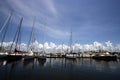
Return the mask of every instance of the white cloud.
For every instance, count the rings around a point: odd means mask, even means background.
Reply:
[[[42,49],[43,49],[43,45],[41,44],[39,44],[39,48]]]
[[[108,44],[104,45],[101,43],[96,41],[94,42],[92,43],[94,44],[90,44],[80,45],[79,43],[75,43],[73,46],[74,53],[75,52],[77,52],[82,51],[80,52],[89,51],[95,51],[100,50],[98,49],[105,50],[115,52],[120,52],[120,44],[117,44],[117,45],[113,47],[113,46],[111,42],[109,41],[108,41],[104,43],[109,43],[109,46],[108,45]],[[68,48],[68,46],[64,44],[62,45],[62,44],[58,45],[54,44],[56,43],[50,42],[46,42],[44,43],[45,51],[45,52],[50,53],[57,53],[55,52],[59,53],[62,52],[62,46],[63,46],[63,51],[66,52]],[[33,47],[34,51],[38,51],[38,52],[43,50],[43,44],[39,43],[36,41],[30,46]],[[7,49],[10,49],[10,47],[12,43],[13,42],[3,42],[3,46]],[[25,43],[21,43],[20,46],[21,46],[20,49],[23,50],[27,50],[27,45]],[[15,45],[14,43],[13,47]],[[112,47],[110,48],[111,45]],[[99,47],[100,46],[102,47]]]
[[[46,27],[46,33],[50,36],[56,38],[64,38],[70,35],[69,34],[68,32],[65,32],[56,28],[51,28],[47,26]]]
[[[58,16],[59,18],[59,14],[60,12],[56,8],[53,0],[29,0],[31,1],[27,0],[25,1],[23,0],[5,0],[7,1],[2,1],[4,2],[0,3],[5,5],[2,5],[2,7],[0,11],[5,13],[5,11],[7,15],[9,13],[7,12],[11,12],[6,10],[13,9],[11,10],[15,11],[14,12],[13,16],[17,16],[17,17],[19,21],[19,17],[23,17],[24,18],[23,23],[22,27],[23,26],[24,27],[28,27],[28,28],[32,26],[34,16],[35,18],[36,16],[35,28],[38,30],[42,30],[43,32],[45,31],[46,34],[51,37],[55,38],[59,38],[68,36],[68,32],[64,31],[59,28],[62,26],[56,27],[55,25],[58,20],[59,20]],[[44,30],[45,25],[46,26],[46,30]],[[8,8],[9,5],[9,9]]]
[[[49,43],[47,42],[45,42],[44,45],[45,49],[50,49]]]
[[[108,46],[106,47],[112,47],[112,43],[109,41],[108,41],[104,43]]]
[[[48,9],[49,10],[55,15],[59,14],[58,13],[53,2],[53,0],[46,0],[48,1],[42,0],[45,1],[43,2],[47,4],[45,4]]]
[[[51,48],[55,48],[58,47],[54,44],[56,43],[50,42],[50,46]]]
[[[70,34],[70,33],[59,28],[59,26],[57,27],[49,25],[48,24],[41,21],[41,23],[37,22],[35,24],[36,29],[41,31],[45,34],[43,35],[47,35],[51,37],[59,39],[60,38],[65,38],[69,36]]]

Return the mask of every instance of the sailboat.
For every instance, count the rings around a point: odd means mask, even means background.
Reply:
[[[65,52],[63,50],[63,43],[62,46],[61,57],[64,58],[66,57]]]
[[[70,43],[69,50],[67,50],[66,57],[66,59],[76,59],[76,55],[73,53],[72,40],[72,32],[71,30],[70,39]]]
[[[43,51],[37,56],[38,60],[42,60],[46,61],[46,57],[47,59],[45,52],[44,41],[45,37],[44,39],[45,34],[43,34]]]
[[[38,60],[46,60],[46,57],[44,49],[44,43],[43,45],[43,51],[37,56]]]
[[[35,57],[33,52],[30,48],[27,53],[26,53],[24,57],[24,61],[30,60],[34,60]]]
[[[20,39],[21,30],[21,26],[23,19],[22,17],[20,20],[20,22],[17,29],[16,33],[14,37],[13,42],[11,46],[10,51],[7,53],[9,53],[6,58],[8,61],[14,61],[22,59],[21,51],[19,50],[18,49],[18,43]],[[15,43],[15,49],[12,50],[13,46],[13,43]],[[19,44],[19,48],[20,50],[20,46]],[[15,40],[16,40],[16,41],[15,42]]]
[[[102,53],[98,53],[91,57],[94,59],[98,60],[111,61],[117,61],[117,56],[115,55],[113,55],[108,52],[100,52]]]
[[[34,60],[35,57],[33,51],[32,47],[30,47],[33,45],[34,39],[34,29],[35,21],[34,19],[32,29],[30,37],[30,40],[28,46],[29,44],[28,48],[28,52],[27,52],[24,57],[24,61],[29,60]],[[31,46],[30,46],[30,45],[31,45]]]
[[[6,52],[0,52],[0,59],[5,59],[3,58],[7,57],[8,53]]]
[[[8,54],[9,53],[5,52],[3,45],[3,42],[5,38],[8,27],[9,24],[12,16],[12,13],[10,13],[5,22],[2,26],[0,30],[1,39],[0,50],[0,59],[1,59],[5,58]],[[4,32],[3,33],[3,31],[4,31]]]

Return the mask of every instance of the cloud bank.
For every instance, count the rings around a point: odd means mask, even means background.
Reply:
[[[115,46],[112,45],[112,42],[108,41],[104,43],[101,43],[96,41],[91,44],[86,44],[82,45],[78,43],[76,43],[72,45],[74,53],[75,52],[81,52],[94,51],[98,52],[99,50],[103,50],[111,52],[120,52],[120,44],[118,44]],[[60,44],[58,45],[52,42],[45,42],[44,45],[44,49],[46,53],[61,53],[62,51],[65,52],[68,50],[69,46],[68,46],[64,44]],[[39,52],[43,51],[43,44],[39,43],[36,41],[30,45],[30,47],[34,50],[32,51]],[[13,42],[3,42],[3,47],[6,49],[10,49],[10,47],[12,43]],[[20,46],[20,50],[26,51],[28,49],[26,44],[24,43],[22,43],[18,46]]]

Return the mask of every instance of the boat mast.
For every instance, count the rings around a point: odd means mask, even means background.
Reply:
[[[15,42],[15,50],[16,48],[17,47],[19,38],[20,38],[21,26],[23,19],[22,17],[20,20],[20,24],[19,22],[17,30],[13,39],[13,41],[11,45],[10,51],[11,51],[14,43]],[[16,42],[15,41],[15,39],[17,39]]]
[[[3,42],[5,38],[9,24],[12,16],[12,13],[10,13],[8,18],[4,25],[2,27],[0,31],[1,33],[5,27],[5,32],[4,30],[3,35],[1,39],[2,39],[1,42],[1,46],[0,47],[2,51]]]
[[[0,33],[1,33],[9,22],[12,15],[12,11],[7,18],[5,22],[2,27],[1,26]]]
[[[63,53],[63,42],[62,44],[62,55]]]
[[[32,51],[32,47],[29,45],[32,45],[34,41],[34,37],[33,39],[34,35],[34,31],[35,19],[33,21],[32,29],[29,42],[28,45],[28,50],[31,49]]]
[[[72,41],[72,31],[71,29],[70,38],[70,53],[73,53]]]
[[[43,54],[45,54],[45,44],[44,46],[45,42],[45,36],[46,26],[46,22],[45,25],[43,35]]]
[[[45,53],[45,49],[44,48],[45,48],[44,43],[44,36],[43,34],[43,55]]]
[[[18,42],[19,44],[19,50],[20,48],[20,44],[21,32],[21,27],[23,19],[24,18],[21,18],[19,26],[18,36],[17,37],[15,49],[18,50],[16,49],[18,46]]]
[[[63,44],[62,42],[62,47],[61,54],[63,54]]]

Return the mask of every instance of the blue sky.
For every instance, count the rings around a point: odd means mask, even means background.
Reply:
[[[74,43],[87,44],[93,43],[95,41],[103,42],[110,41],[114,43],[115,44],[119,44],[120,42],[120,35],[119,37],[120,31],[120,1],[118,0],[1,0],[0,3],[0,29],[9,14],[11,10],[13,11],[13,15],[12,18],[7,34],[5,41],[11,41],[15,33],[16,29],[17,26],[20,20],[20,16],[24,18],[22,26],[22,42],[27,43],[28,43],[29,38],[32,24],[33,23],[33,19],[36,18],[35,27],[35,36],[38,42],[41,43],[43,42],[43,36],[45,36],[45,41],[49,42],[53,42],[57,44],[59,44],[63,43],[68,44],[69,40],[70,32],[72,28],[73,36],[73,41]]]

